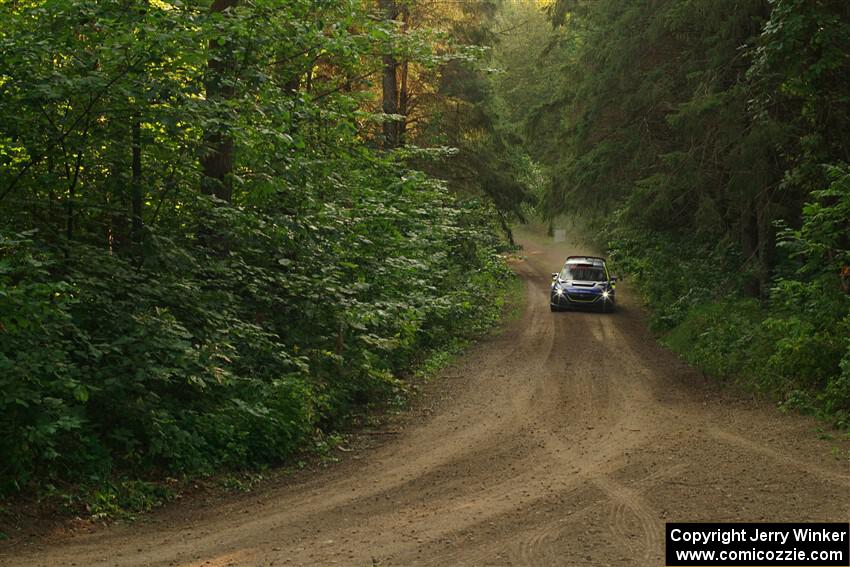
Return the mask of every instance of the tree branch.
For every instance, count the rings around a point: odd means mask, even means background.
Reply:
[[[63,142],[77,127],[81,122],[89,116],[95,105],[111,88],[115,83],[127,74],[140,63],[147,60],[140,57],[138,61],[129,65],[109,81],[95,96],[91,97],[88,103],[81,113],[77,116],[69,128],[56,139],[49,144],[45,151],[31,158],[22,168],[0,195],[0,202],[11,192],[31,168],[41,162],[52,149]]]

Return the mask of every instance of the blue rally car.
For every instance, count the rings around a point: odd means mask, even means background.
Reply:
[[[593,308],[608,312],[613,311],[615,306],[615,291],[616,277],[610,276],[604,258],[589,256],[569,256],[566,261],[560,273],[553,273],[550,297],[550,305],[551,311],[558,311],[575,308]]]

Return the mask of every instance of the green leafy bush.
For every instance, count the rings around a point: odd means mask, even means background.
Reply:
[[[765,314],[758,302],[752,299],[739,298],[690,305],[680,323],[665,335],[664,342],[673,350],[681,354],[691,363],[712,375],[725,378],[736,378],[756,371],[765,348],[762,323]]]
[[[37,242],[36,235],[5,234],[2,241],[0,322],[2,326],[0,426],[9,432],[1,443],[3,491],[20,490],[36,482],[106,477],[120,470],[197,474],[225,467],[238,468],[279,461],[305,445],[318,427],[335,428],[354,410],[395,391],[399,375],[426,351],[485,329],[497,315],[499,294],[511,274],[497,254],[489,212],[478,204],[454,202],[443,187],[413,173],[401,183],[383,185],[397,173],[394,167],[379,165],[370,186],[347,188],[347,199],[362,199],[365,204],[344,208],[331,203],[298,217],[233,210],[219,212],[219,221],[233,228],[229,254],[221,258],[187,241],[152,232],[144,263],[81,243],[67,259]]]
[[[850,172],[845,166],[829,167],[830,184],[826,189],[815,191],[803,211],[801,228],[782,230],[779,249],[785,253],[767,301],[744,297],[741,279],[727,276],[737,255],[733,250],[698,245],[692,240],[673,241],[663,234],[627,229],[609,229],[611,254],[621,268],[634,274],[640,290],[653,310],[653,324],[663,334],[665,343],[691,363],[715,376],[733,378],[793,406],[822,413],[837,423],[847,427],[850,413],[850,363],[850,298],[842,272],[850,262]]]

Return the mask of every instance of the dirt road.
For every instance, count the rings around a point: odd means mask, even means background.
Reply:
[[[814,420],[779,413],[768,405],[714,390],[703,378],[656,344],[647,331],[644,317],[621,285],[621,309],[613,315],[549,312],[547,296],[550,275],[576,247],[554,245],[521,233],[528,259],[515,264],[526,285],[526,310],[505,331],[476,346],[432,383],[403,425],[376,437],[382,442],[317,475],[289,485],[242,496],[201,510],[172,508],[141,525],[114,528],[42,544],[10,547],[0,555],[0,566],[96,566],[353,565],[468,565],[663,566],[665,521],[845,521],[850,520],[850,463],[846,441],[818,439]]]

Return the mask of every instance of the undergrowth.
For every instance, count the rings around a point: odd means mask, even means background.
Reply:
[[[847,216],[850,211],[847,169],[834,169],[830,188],[814,193],[812,201],[805,207],[801,229],[785,229],[780,235],[778,268],[766,298],[748,297],[743,283],[747,275],[739,250],[723,241],[708,242],[688,234],[670,234],[621,226],[608,230],[610,254],[618,269],[628,272],[651,310],[651,324],[664,343],[690,363],[716,378],[735,382],[777,400],[781,407],[812,413],[840,428],[850,428],[850,296],[842,286],[841,273],[850,258],[846,245],[848,235]]]

